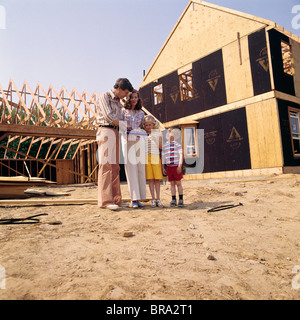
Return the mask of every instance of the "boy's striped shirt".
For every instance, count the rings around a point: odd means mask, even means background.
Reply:
[[[182,154],[182,146],[178,143],[175,141],[174,141],[166,143],[163,147],[162,152],[165,160],[165,164],[171,166],[176,166],[179,164],[180,158],[180,154]]]

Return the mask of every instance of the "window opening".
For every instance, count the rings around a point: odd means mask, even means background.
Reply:
[[[289,112],[290,118],[290,122],[292,138],[292,143],[294,156],[300,156],[300,110],[299,112],[290,110]]]
[[[291,46],[287,43],[283,41],[281,41],[281,47],[283,63],[283,69],[284,73],[294,76],[295,72],[294,69],[293,54],[292,56]]]
[[[196,134],[195,136],[196,131],[194,127],[187,127],[185,128],[184,129],[184,152],[185,156],[189,157],[190,156],[195,156],[197,148],[196,147]]]
[[[158,85],[153,88],[154,100],[154,105],[155,105],[159,104],[163,102],[163,88],[162,84],[160,84]]]
[[[181,97],[181,101],[192,99],[194,96],[193,81],[193,77],[192,70],[189,70],[179,75],[180,89]]]

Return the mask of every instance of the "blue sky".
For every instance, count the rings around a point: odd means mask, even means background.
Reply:
[[[26,79],[33,90],[39,81],[46,90],[51,83],[58,91],[64,85],[70,92],[74,87],[80,92],[86,90],[90,93],[110,90],[118,77],[126,77],[131,81],[134,87],[138,88],[142,80],[144,70],[148,69],[189,1],[185,0],[7,0],[0,0],[0,8],[5,9],[5,29],[0,29],[0,84],[6,89],[11,77],[20,89]],[[300,28],[300,17],[296,20],[296,14],[292,14],[292,7],[300,5],[299,0],[211,0],[209,2],[271,20],[276,22],[300,37],[300,29],[292,27],[292,19],[298,21]]]

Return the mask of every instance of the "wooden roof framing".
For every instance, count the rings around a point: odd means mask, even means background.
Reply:
[[[90,94],[85,90],[81,95],[75,88],[70,92],[63,86],[59,92],[51,85],[48,90],[44,89],[40,83],[33,90],[25,80],[20,91],[14,82],[11,78],[7,90],[0,85],[0,150],[4,148],[4,154],[2,151],[2,159],[7,158],[7,153],[14,154],[13,158],[32,159],[36,160],[44,164],[37,175],[40,176],[46,165],[54,166],[49,160],[64,159],[71,156],[74,159],[80,147],[95,142],[96,136],[96,107],[97,93]],[[46,143],[50,143],[46,155],[43,159],[39,158],[41,150]],[[40,144],[35,155],[30,154],[32,147],[36,143]],[[22,152],[20,150],[22,143],[29,141],[27,150]],[[88,176],[69,170],[71,172],[88,179]],[[72,146],[76,146],[74,154],[69,155]],[[13,171],[17,171],[15,168],[9,168]],[[14,147],[10,146],[13,142]],[[65,147],[62,153],[63,145]]]

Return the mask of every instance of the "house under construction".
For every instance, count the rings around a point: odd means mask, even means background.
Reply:
[[[187,168],[186,178],[213,178],[255,176],[275,173],[300,172],[300,39],[271,21],[201,1],[190,1],[144,77],[140,90],[146,108],[166,127],[180,126],[182,133],[185,157],[190,163],[194,162],[194,166]],[[196,129],[204,129],[204,169],[196,165],[200,160]]]

